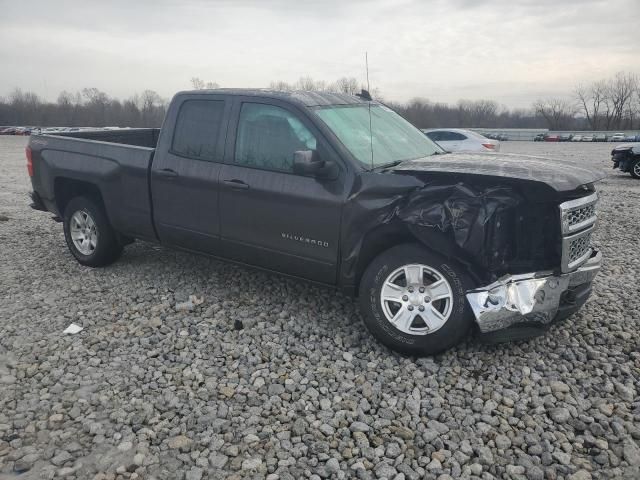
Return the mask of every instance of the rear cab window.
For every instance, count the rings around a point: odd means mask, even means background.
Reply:
[[[171,148],[171,153],[182,156],[207,161],[215,161],[217,143],[224,117],[225,101],[221,100],[190,99],[183,102],[178,113]]]

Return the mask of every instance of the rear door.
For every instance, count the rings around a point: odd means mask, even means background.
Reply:
[[[335,283],[342,207],[345,197],[345,165],[341,163],[337,155],[304,113],[285,103],[270,99],[237,98],[228,143],[226,163],[222,168],[220,198],[221,231],[225,256],[273,270],[326,283]],[[321,159],[334,161],[340,165],[338,177],[329,181],[292,173],[294,151],[317,149]]]
[[[211,95],[193,94],[184,96],[176,111],[167,117],[152,166],[151,183],[155,226],[161,242],[202,252],[217,253],[220,234],[220,221],[218,213],[219,199],[219,177],[224,154],[224,146],[231,106],[231,99],[224,95]]]

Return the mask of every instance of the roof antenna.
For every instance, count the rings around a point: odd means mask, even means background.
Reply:
[[[370,87],[369,82],[368,56],[368,52],[365,52],[366,77],[367,79],[367,90],[362,89],[360,96],[363,100],[367,100],[368,102],[369,125],[370,131],[370,140],[371,162],[371,167],[373,170],[374,166],[373,139],[372,132],[372,127],[371,104],[372,99],[369,91]]]
[[[361,89],[361,93],[355,95],[364,100],[371,101],[372,99],[371,95],[370,94],[369,73],[368,64],[368,52],[365,52],[366,77],[367,81],[367,90],[363,89]]]

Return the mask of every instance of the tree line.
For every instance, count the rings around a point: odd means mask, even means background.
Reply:
[[[640,129],[640,78],[632,73],[621,72],[609,79],[576,86],[572,98],[555,97],[536,100],[530,109],[510,109],[491,99],[461,100],[454,104],[435,102],[422,98],[416,98],[404,103],[385,100],[383,95],[375,88],[370,92],[374,98],[387,104],[420,128],[450,127],[483,128],[548,128],[552,130],[587,130]],[[55,102],[45,100],[33,92],[26,92],[17,88],[5,98],[0,97],[0,125],[55,126],[108,126],[159,127],[162,122],[169,102],[153,90],[145,90],[124,100],[113,97],[96,88],[85,88],[78,92],[61,92]],[[342,77],[332,83],[303,76],[295,82],[275,81],[268,88],[282,91],[305,90],[356,94],[367,87],[352,77]],[[218,83],[193,77],[190,84],[193,89],[219,88]]]
[[[581,83],[576,86],[570,99],[558,97],[537,100],[533,106],[536,113],[545,119],[551,130],[564,130],[571,129],[578,121],[583,125],[585,130],[629,130],[640,129],[640,76],[631,72],[619,72],[610,78],[600,80],[587,84]]]

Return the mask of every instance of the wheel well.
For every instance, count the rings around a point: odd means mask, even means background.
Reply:
[[[466,270],[475,283],[481,282],[482,278],[475,266],[465,259],[465,254],[456,247],[451,245],[451,241],[445,236],[434,234],[424,238],[414,235],[408,228],[403,230],[381,227],[365,235],[358,259],[355,280],[354,291],[357,296],[360,282],[365,270],[375,257],[387,250],[400,244],[415,244],[427,249],[436,254],[443,256],[456,263]]]
[[[64,216],[64,211],[70,200],[78,196],[86,196],[102,204],[104,203],[100,191],[96,185],[91,183],[67,178],[56,178],[54,184],[54,194],[57,208],[61,217]]]
[[[361,278],[369,264],[373,261],[374,258],[383,252],[399,244],[406,243],[419,243],[417,239],[407,230],[400,230],[381,227],[368,233],[363,240],[362,246],[358,257],[355,280],[355,293],[357,294]]]

